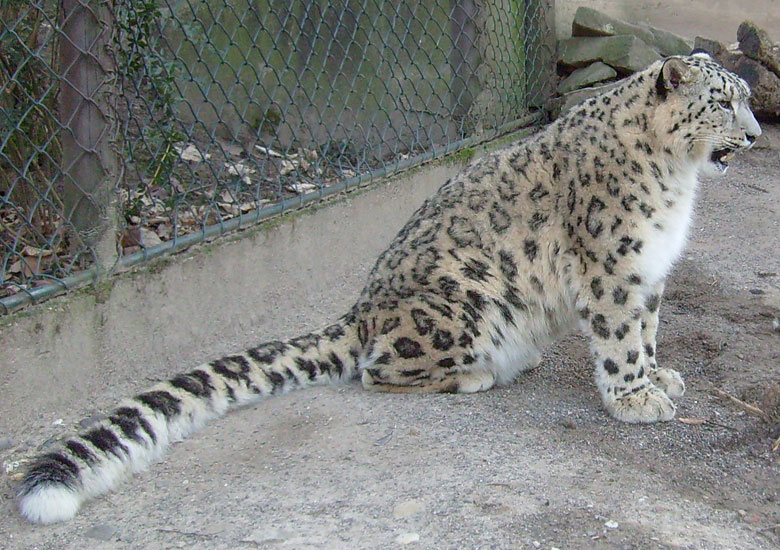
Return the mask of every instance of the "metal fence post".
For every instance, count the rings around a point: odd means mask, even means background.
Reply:
[[[61,0],[60,11],[62,33],[59,50],[61,88],[59,98],[59,118],[64,130],[62,134],[62,179],[65,214],[76,234],[77,239],[92,249],[101,273],[113,266],[117,258],[116,244],[117,216],[115,209],[115,186],[118,174],[118,161],[114,146],[116,127],[113,109],[112,81],[115,74],[111,46],[113,27],[110,0]]]

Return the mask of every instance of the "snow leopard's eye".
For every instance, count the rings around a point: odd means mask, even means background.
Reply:
[[[733,106],[731,101],[725,100],[723,100],[718,102],[721,107],[728,111],[732,111],[733,110]]]

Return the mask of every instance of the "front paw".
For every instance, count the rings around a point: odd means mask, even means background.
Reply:
[[[674,398],[681,397],[685,391],[685,384],[680,374],[675,370],[667,368],[653,369],[649,374],[649,378],[653,384],[657,386],[665,392],[669,397]]]
[[[615,418],[624,422],[633,423],[651,423],[661,421],[669,421],[674,417],[676,410],[675,406],[663,390],[650,384],[633,393],[616,398],[612,397],[605,400],[605,405],[609,413]]]

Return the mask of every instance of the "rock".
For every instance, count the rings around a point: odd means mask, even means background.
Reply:
[[[765,31],[759,28],[751,22],[745,21],[738,27],[737,34],[740,49],[745,55],[754,60],[759,62],[773,72],[776,76],[780,77],[780,46],[773,44]]]
[[[97,524],[84,533],[85,538],[86,537],[103,541],[109,541],[114,537],[115,529],[107,524]]]
[[[558,86],[557,90],[559,94],[564,94],[571,91],[591,85],[595,83],[614,78],[617,76],[617,72],[611,67],[599,61],[585,67],[576,70],[563,80]]]
[[[752,93],[750,99],[751,107],[756,117],[766,120],[775,120],[780,117],[780,78],[759,62],[744,56],[740,56],[732,67],[728,67],[740,76],[749,84]]]
[[[90,416],[79,421],[78,424],[81,428],[87,428],[108,417],[103,414],[97,413]]]
[[[694,41],[694,49],[699,50],[704,50],[712,56],[717,59],[727,50],[725,45],[718,41],[697,36]]]
[[[0,437],[0,451],[6,450],[15,446],[15,441],[12,439],[8,437]]]
[[[651,32],[636,25],[611,17],[592,8],[581,6],[576,10],[572,24],[572,36],[576,37],[599,36],[633,35],[648,43],[653,40],[653,36]]]
[[[607,37],[577,37],[561,41],[559,62],[566,67],[573,68],[584,67],[596,61],[601,61],[626,74],[635,72],[644,68],[661,57],[658,53],[639,38],[629,35]]]
[[[140,236],[140,243],[146,248],[150,248],[157,245],[162,244],[162,241],[156,233],[150,229],[144,227],[139,228]]]
[[[676,55],[689,55],[693,49],[693,42],[690,40],[665,30],[642,25],[640,26],[650,31],[653,36],[652,42],[648,42],[660,53],[665,56]]]
[[[751,107],[756,117],[763,120],[777,120],[780,116],[780,78],[776,74],[759,62],[738,51],[725,50],[718,55],[714,57],[726,68],[736,73],[746,81],[752,90],[750,101]]]
[[[693,47],[692,42],[673,33],[645,25],[637,25],[611,17],[594,9],[586,7],[579,7],[575,13],[572,25],[572,35],[582,37],[591,36],[602,36],[633,35],[654,48],[664,56],[673,55],[685,55],[690,53]]]
[[[418,533],[405,533],[398,535],[395,539],[396,544],[404,545],[420,541],[420,537]]]
[[[553,119],[558,117],[563,113],[587,99],[591,97],[607,91],[616,86],[619,81],[603,85],[584,88],[564,94],[561,98],[556,98],[547,105]]]

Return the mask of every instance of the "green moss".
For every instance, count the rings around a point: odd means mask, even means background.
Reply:
[[[449,157],[453,161],[465,163],[471,161],[476,154],[476,150],[470,147],[466,147],[458,151]]]

